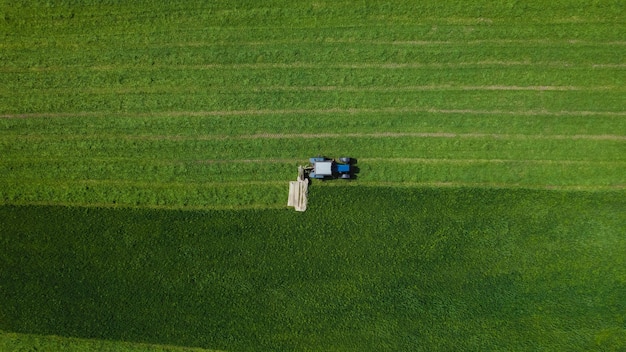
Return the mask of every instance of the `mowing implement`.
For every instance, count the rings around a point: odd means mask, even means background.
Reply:
[[[311,179],[327,180],[330,179],[342,179],[347,180],[355,178],[357,170],[354,164],[356,164],[356,159],[345,157],[339,158],[339,161],[321,156],[309,158],[310,164],[307,166],[298,166],[298,177],[296,181],[291,181],[289,185],[289,191],[288,206],[293,206],[296,211],[305,211],[307,206],[308,194],[308,186]]]

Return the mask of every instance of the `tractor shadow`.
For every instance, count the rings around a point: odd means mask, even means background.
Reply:
[[[351,176],[350,180],[354,180],[358,179],[358,175],[360,171],[360,169],[358,165],[358,159],[356,158],[351,158],[351,162],[350,163],[352,170]]]
[[[354,165],[352,165],[352,169],[351,178],[348,180],[354,180],[358,179],[358,175],[360,171],[360,168],[358,166]]]

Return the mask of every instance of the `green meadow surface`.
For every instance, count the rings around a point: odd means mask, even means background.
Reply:
[[[582,350],[613,351],[626,349],[625,197],[626,177],[626,9],[620,0],[458,1],[221,1],[24,1],[0,2],[0,319],[0,350],[82,350],[177,351],[190,347],[232,350]],[[357,157],[360,174],[351,182],[312,182],[307,213],[286,209],[287,182],[296,178],[297,166],[317,155]]]
[[[65,2],[16,2],[3,6],[0,81],[0,203],[13,204],[164,207],[198,209],[277,208],[285,206],[284,181],[295,178],[295,167],[316,154],[357,157],[361,162],[361,182],[371,185],[433,185],[578,190],[623,190],[626,183],[626,128],[625,11],[618,1],[583,2],[579,1],[489,3],[482,1],[444,5],[436,2],[357,3],[346,1],[289,2],[190,2],[171,4],[155,1],[91,3]]]
[[[5,351],[31,351],[54,352],[62,351],[67,352],[89,352],[93,351],[102,352],[218,352],[214,350],[173,346],[148,344],[125,342],[75,338],[50,335],[41,335],[4,332],[0,331],[0,350]]]
[[[625,198],[623,192],[610,192],[366,187],[312,187],[309,208],[304,214],[276,209],[202,211],[16,206],[0,207],[0,224],[11,225],[11,236],[3,236],[0,258],[3,308],[0,315],[0,329],[42,334],[235,350],[589,350],[617,350],[626,347],[626,281]]]

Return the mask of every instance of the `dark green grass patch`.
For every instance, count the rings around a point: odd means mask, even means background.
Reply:
[[[209,212],[1,206],[0,211],[0,302],[0,329],[7,331],[148,342],[236,350],[342,349],[369,350],[612,350],[623,348],[626,340],[626,269],[625,212],[624,192],[547,192],[516,190],[378,188],[372,187],[320,187],[311,189],[310,208],[305,214],[284,210],[214,211]]]
[[[60,351],[67,352],[217,352],[213,350],[175,346],[147,344],[118,341],[113,341],[64,337],[53,335],[43,335],[12,333],[4,332],[0,331],[0,350],[5,351],[26,351],[49,352],[56,352]]]

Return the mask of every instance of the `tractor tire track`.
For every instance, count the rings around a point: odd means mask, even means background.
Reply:
[[[490,85],[486,86],[454,85],[445,84],[441,85],[405,86],[390,87],[386,86],[292,86],[285,85],[244,87],[234,87],[226,90],[230,93],[239,93],[244,94],[270,92],[353,92],[357,93],[380,92],[424,92],[447,91],[532,91],[542,92],[557,91],[563,92],[568,91],[602,92],[607,91],[626,91],[626,87],[616,86],[527,86]],[[211,93],[222,93],[226,91],[223,87],[185,86],[184,88],[167,86],[159,87],[133,87],[87,88],[81,89],[81,93],[98,95],[115,94],[162,94],[173,93],[180,94]],[[76,94],[76,89],[71,87],[63,88],[44,88],[33,89],[29,94],[35,92],[46,94]],[[11,90],[0,91],[7,95],[13,94]]]
[[[317,109],[265,109],[231,110],[180,111],[142,112],[131,113],[121,112],[57,112],[23,113],[8,113],[0,114],[0,118],[11,119],[42,118],[77,118],[81,117],[104,118],[118,118],[179,117],[246,116],[291,115],[299,115],[306,114],[313,115],[346,114],[350,115],[380,113],[382,114],[413,113],[447,114],[454,115],[495,115],[518,116],[614,116],[619,117],[626,116],[626,111],[571,111],[563,110],[559,111],[537,110],[519,110],[515,111],[507,110],[461,109],[447,109],[431,107],[386,107],[384,108],[339,108]]]
[[[159,42],[147,44],[141,43],[144,48],[206,47],[236,47],[249,46],[253,47],[283,45],[327,45],[338,44],[361,45],[408,46],[459,46],[464,47],[478,45],[495,45],[502,46],[511,45],[518,46],[522,45],[537,46],[567,46],[571,45],[592,46],[626,46],[626,41],[595,41],[576,39],[477,39],[464,41],[454,40],[386,40],[364,39],[323,38],[325,39],[284,39],[241,41],[197,41]],[[41,47],[70,48],[76,49],[78,40],[83,40],[89,35],[64,33],[59,35],[59,38],[74,38],[68,42],[51,42],[37,43]],[[103,41],[110,40],[119,41],[121,37],[136,35],[144,36],[148,34],[141,31],[131,32],[110,33],[99,39]],[[20,42],[21,43],[0,43],[0,48],[13,49],[22,49],[32,44]],[[120,46],[135,48],[136,43],[126,44],[122,41]],[[201,29],[178,31],[187,33],[205,31]]]
[[[328,133],[306,134],[272,134],[268,133],[230,137],[224,139],[307,139],[330,138],[400,138],[404,137],[421,138],[452,138],[505,139],[509,140],[513,139],[520,140],[528,139],[543,140],[614,140],[619,141],[626,140],[626,136],[616,135],[538,135],[516,134],[498,134],[476,133],[421,132],[382,132],[378,133]]]
[[[315,185],[321,187],[361,186],[382,187],[433,187],[437,188],[441,187],[452,188],[481,188],[504,189],[529,189],[544,190],[567,191],[619,191],[626,190],[626,184],[610,185],[557,185],[535,184],[509,183],[483,182],[448,182],[428,181],[424,182],[402,181],[353,181],[355,182],[332,183],[327,183]]]
[[[314,70],[343,69],[376,69],[387,70],[410,69],[446,69],[481,67],[512,67],[516,66],[525,67],[574,68],[610,69],[623,68],[625,64],[617,63],[575,63],[563,61],[531,61],[481,60],[483,61],[441,63],[441,62],[358,62],[348,63],[306,62],[244,63],[216,63],[198,64],[146,65],[112,64],[87,66],[83,65],[49,66],[15,67],[0,67],[0,72],[9,73],[50,72],[63,72],[79,70],[102,72],[112,72],[133,70],[138,71],[184,70],[234,70],[247,69],[256,70],[279,69],[310,69]]]
[[[606,134],[592,135],[573,134],[569,135],[534,134],[479,133],[441,132],[372,132],[370,133],[261,133],[246,135],[128,135],[115,134],[111,135],[99,135],[95,134],[89,135],[16,135],[10,136],[15,140],[41,141],[48,140],[76,141],[87,140],[117,140],[140,141],[171,141],[176,142],[199,141],[235,140],[310,139],[368,138],[444,138],[477,139],[524,140],[579,140],[602,141],[626,141],[626,135],[610,135]]]
[[[263,210],[280,209],[287,208],[282,203],[268,204],[260,203],[256,203],[241,205],[231,205],[223,204],[201,205],[197,204],[183,205],[169,205],[147,204],[110,203],[102,202],[77,202],[55,201],[22,201],[8,202],[0,200],[0,205],[38,206],[56,206],[69,207],[92,208],[123,209],[142,209],[165,210],[209,211],[238,210]]]
[[[461,159],[457,158],[435,158],[401,157],[392,158],[374,157],[359,157],[358,161],[368,163],[396,163],[419,164],[441,163],[444,164],[483,164],[487,163],[502,164],[519,164],[574,165],[626,165],[626,161],[608,160],[573,160],[551,159],[485,159],[465,158]],[[204,164],[208,165],[217,164],[289,164],[295,165],[308,162],[308,158],[274,158],[252,159],[200,159],[196,160],[184,159],[152,159],[139,161],[135,158],[129,157],[100,157],[96,158],[90,158],[90,162],[95,163],[132,163],[138,165],[183,165]],[[21,157],[10,161],[4,160],[0,160],[0,165],[20,165],[20,163],[75,163],[84,159],[81,157],[67,158],[59,157],[46,157],[37,156],[33,157]]]

